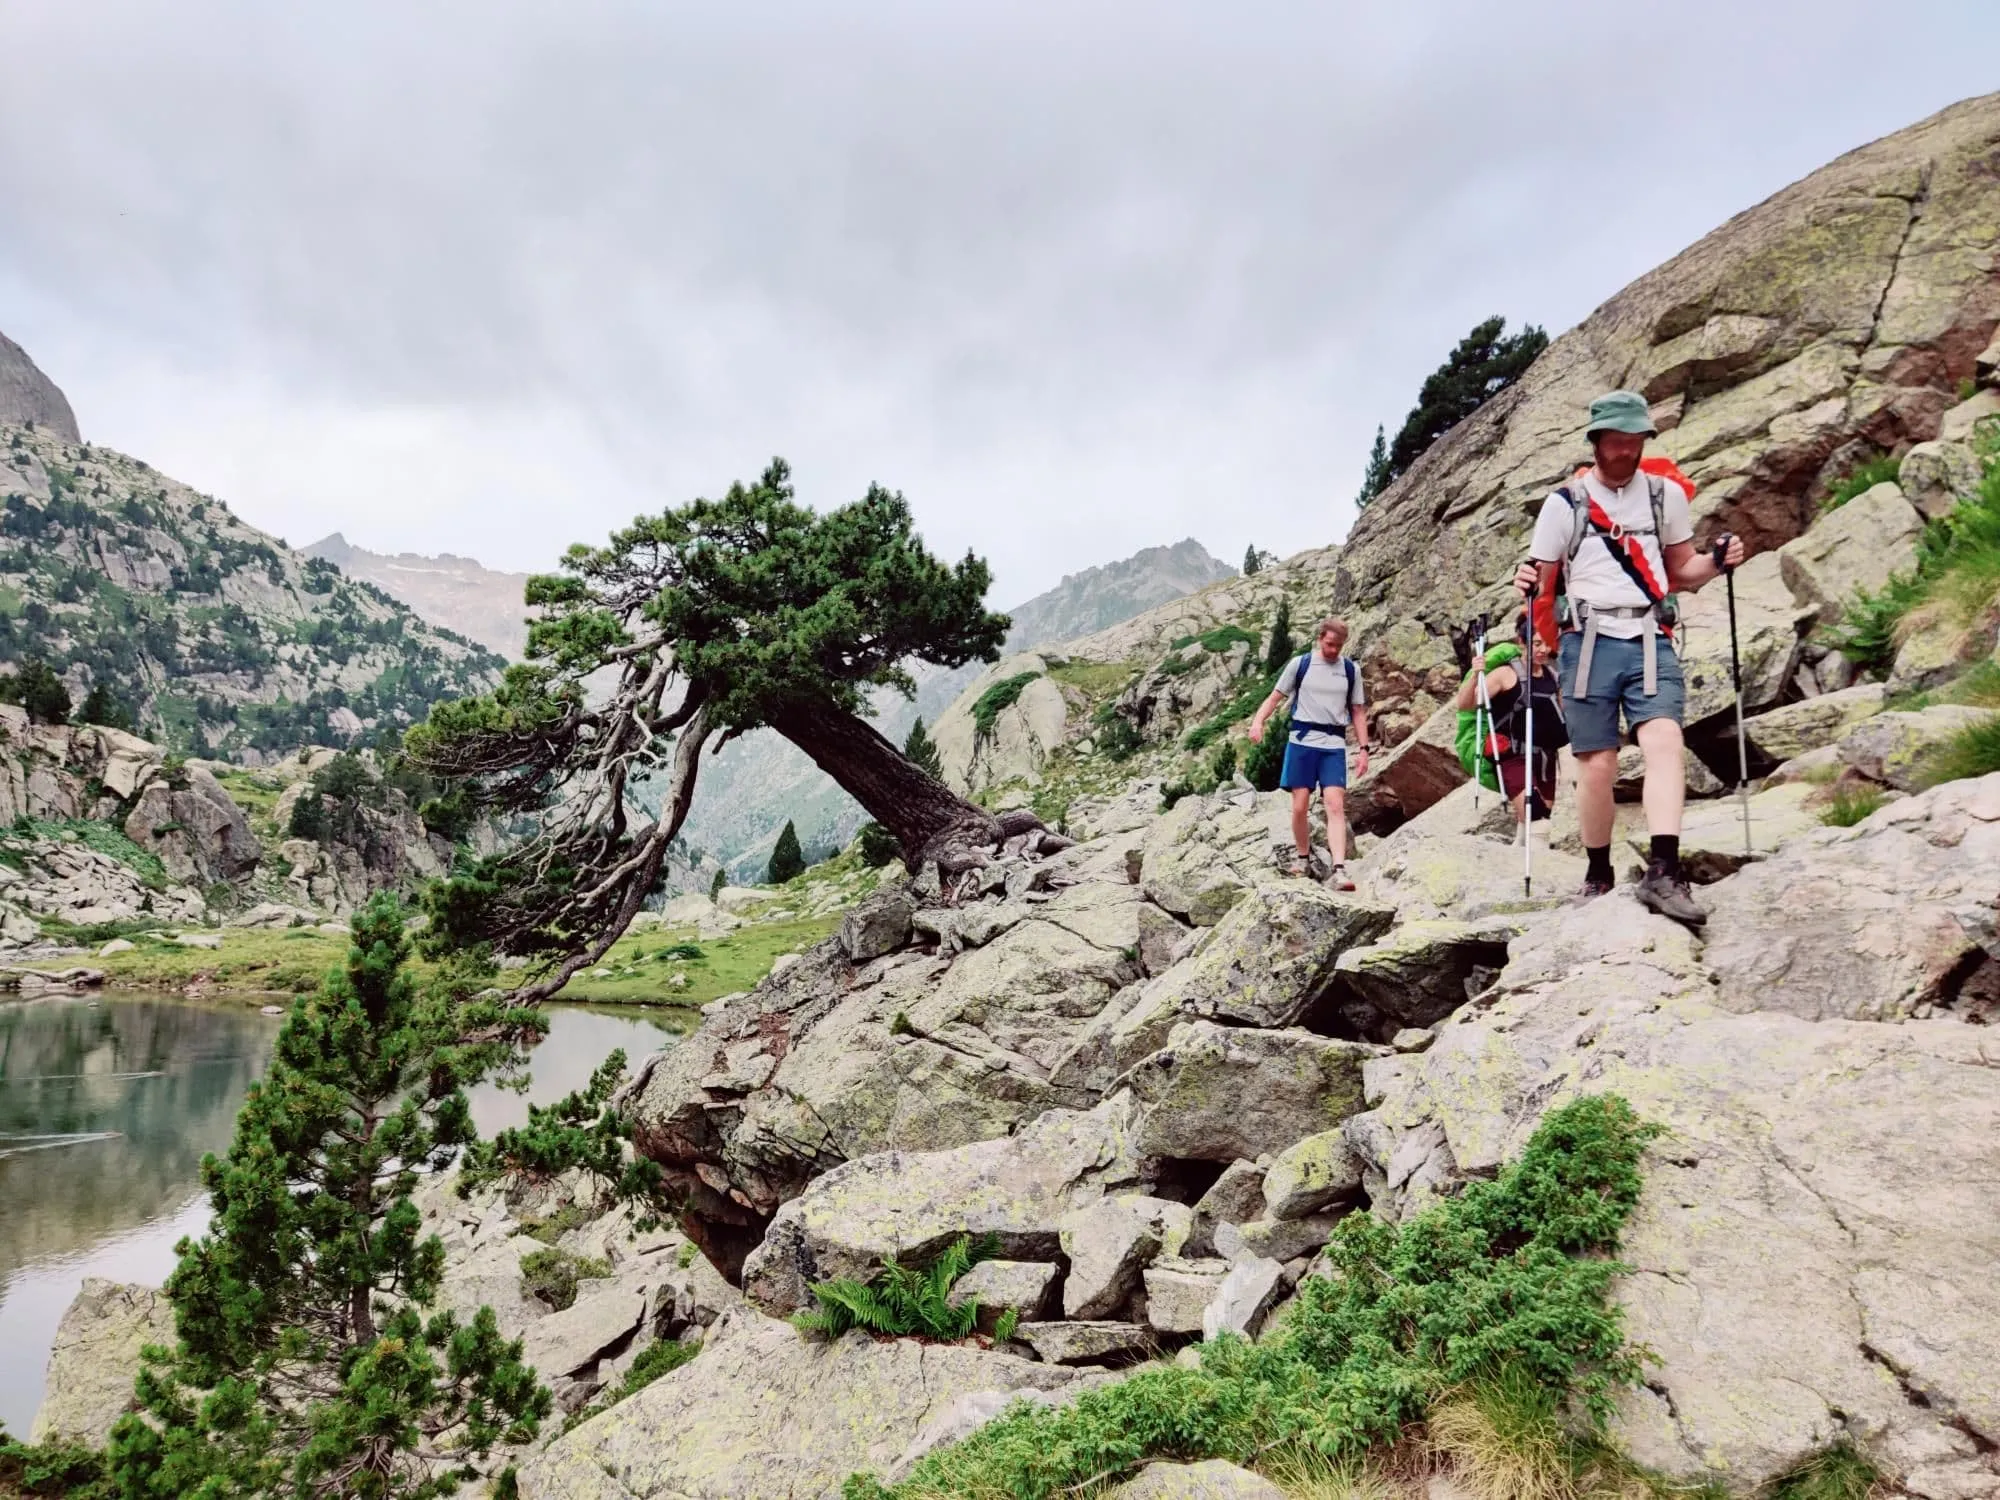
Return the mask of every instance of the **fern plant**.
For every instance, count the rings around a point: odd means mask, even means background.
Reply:
[[[913,1335],[951,1341],[967,1337],[976,1327],[979,1309],[976,1298],[954,1306],[948,1300],[952,1287],[973,1265],[998,1256],[998,1236],[986,1235],[976,1242],[967,1234],[950,1243],[926,1268],[908,1267],[892,1257],[873,1279],[839,1278],[813,1285],[810,1292],[818,1306],[795,1315],[792,1322],[803,1333],[832,1340],[854,1328],[885,1335]]]

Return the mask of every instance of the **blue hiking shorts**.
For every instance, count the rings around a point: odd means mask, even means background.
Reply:
[[[1281,769],[1280,786],[1284,790],[1307,789],[1318,787],[1343,788],[1347,786],[1345,747],[1320,748],[1303,745],[1288,739]]]
[[[1640,638],[1623,639],[1599,635],[1594,647],[1588,698],[1580,700],[1574,696],[1576,667],[1582,644],[1581,634],[1572,630],[1561,637],[1559,659],[1564,711],[1571,749],[1578,754],[1617,749],[1621,743],[1619,720],[1621,708],[1629,730],[1650,719],[1669,718],[1678,723],[1683,721],[1685,694],[1682,670],[1669,639],[1663,635],[1656,642],[1656,692],[1651,698],[1644,694],[1644,641]]]

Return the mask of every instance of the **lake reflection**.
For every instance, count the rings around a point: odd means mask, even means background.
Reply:
[[[245,1089],[265,1068],[280,1022],[244,1005],[196,1002],[176,997],[103,995],[0,1003],[0,1352],[0,1424],[24,1437],[40,1399],[46,1355],[59,1319],[86,1275],[157,1284],[172,1270],[176,1240],[204,1228],[208,1215],[198,1176],[202,1155],[226,1148]],[[633,1063],[689,1029],[695,1018],[684,1010],[553,1006],[548,1039],[532,1055],[532,1084],[525,1095],[483,1086],[472,1094],[473,1114],[483,1134],[524,1121],[528,1102],[544,1103],[579,1087],[614,1048],[623,1047]]]

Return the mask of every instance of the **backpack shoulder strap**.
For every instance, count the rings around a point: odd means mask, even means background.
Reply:
[[[1358,670],[1352,658],[1343,655],[1342,659],[1345,669],[1347,692],[1350,705],[1356,686]]]
[[[1654,533],[1664,565],[1664,525],[1665,481],[1660,475],[1648,473],[1648,491],[1654,526]]]
[[[1567,559],[1573,561],[1578,554],[1588,534],[1590,497],[1585,479],[1579,475],[1557,490],[1571,507],[1571,537],[1565,554]]]

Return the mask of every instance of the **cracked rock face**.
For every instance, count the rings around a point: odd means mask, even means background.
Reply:
[[[1494,991],[1443,1026],[1426,1054],[1387,1059],[1370,1070],[1375,1109],[1347,1124],[1378,1211],[1408,1215],[1466,1176],[1486,1175],[1518,1151],[1544,1110],[1580,1092],[1618,1092],[1667,1132],[1648,1152],[1644,1195],[1619,1252],[1637,1271],[1617,1284],[1630,1335],[1660,1356],[1645,1385],[1622,1400],[1617,1433],[1638,1461],[1682,1477],[1727,1472],[1733,1485],[1756,1486],[1845,1435],[1928,1493],[1990,1494],[2000,1483],[1992,1458],[2000,1429],[2000,1288],[1991,1271],[2000,1254],[2000,1044],[1993,1029],[1950,1010],[1893,1024],[1857,1017],[1894,1008],[1828,1002],[1832,994],[1904,993],[1913,962],[1897,917],[1874,912],[1878,871],[1932,850],[1924,830],[1945,829],[1973,887],[2000,885],[2000,849],[1982,842],[2000,826],[2000,775],[1897,803],[1844,839],[1813,839],[1710,889],[1730,921],[1706,945],[1619,895],[1559,914],[1521,937]],[[1928,936],[1959,922],[1961,949],[1992,944],[1991,904],[1957,906],[1943,864],[1898,874],[1937,903],[1908,926]],[[1795,935],[1799,949],[1830,941],[1829,963],[1848,965],[1844,985],[1821,969],[1745,980],[1741,966],[1752,946],[1779,947]],[[1807,866],[1822,882],[1801,896]]]
[[[677,1500],[681,1497],[834,1496],[850,1472],[889,1470],[925,1425],[977,1391],[1058,1390],[1081,1376],[1076,1370],[963,1346],[876,1339],[856,1330],[830,1345],[804,1339],[788,1324],[745,1310],[725,1314],[712,1329],[700,1356],[561,1438],[520,1470],[522,1500]]]
[[[1513,606],[1505,583],[1523,552],[1538,501],[1588,456],[1581,429],[1589,399],[1616,386],[1642,391],[1663,431],[1655,449],[1675,459],[1696,484],[1697,541],[1730,529],[1764,553],[1802,534],[1831,483],[1869,456],[1933,439],[2000,322],[1993,225],[2000,222],[2000,177],[1992,163],[2000,129],[2000,93],[1968,101],[1842,157],[1735,218],[1620,292],[1545,351],[1520,382],[1447,434],[1361,515],[1341,550],[1333,606],[1350,620],[1372,697],[1398,723],[1421,723],[1458,684],[1445,633],[1480,607]],[[1695,716],[1726,701],[1728,635],[1693,629],[1691,672],[1711,685],[1696,694]]]

